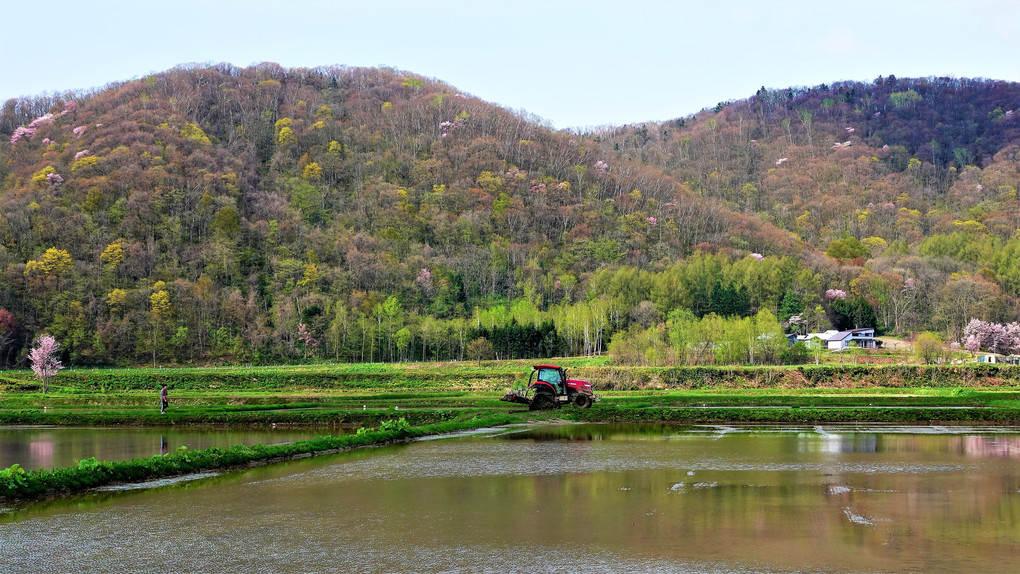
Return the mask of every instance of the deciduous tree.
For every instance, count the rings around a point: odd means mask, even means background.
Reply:
[[[47,391],[47,382],[60,371],[63,367],[59,358],[60,345],[53,336],[44,335],[37,340],[35,345],[30,352],[28,356],[32,369],[42,382],[42,391],[44,395]]]

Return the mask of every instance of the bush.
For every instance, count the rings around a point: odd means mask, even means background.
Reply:
[[[948,362],[951,354],[944,344],[941,338],[938,334],[926,331],[918,335],[914,345],[914,353],[915,359],[922,363],[928,364]]]
[[[404,434],[411,428],[405,418],[401,417],[400,419],[394,420],[383,421],[380,426],[380,430],[388,432],[393,432],[395,431]]]
[[[787,365],[795,365],[804,364],[810,362],[811,356],[811,351],[805,343],[798,341],[798,342],[786,348],[782,354],[782,362]]]

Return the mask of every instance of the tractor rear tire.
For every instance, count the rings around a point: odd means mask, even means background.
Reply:
[[[576,394],[573,398],[573,405],[578,408],[591,408],[591,401],[590,397],[584,394]]]
[[[555,408],[556,404],[552,396],[547,393],[538,393],[533,398],[529,406],[529,410],[533,411],[550,409]]]

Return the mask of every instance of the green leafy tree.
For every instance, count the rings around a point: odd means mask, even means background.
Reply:
[[[912,89],[890,93],[889,100],[892,105],[897,108],[907,108],[923,100],[923,98],[919,93]]]
[[[833,326],[838,330],[846,330],[856,328],[873,328],[877,326],[877,317],[873,308],[866,298],[860,297],[846,299],[833,299],[830,304]]]
[[[412,341],[413,337],[411,330],[406,327],[404,327],[394,333],[393,337],[395,345],[398,351],[398,361],[405,361],[409,358],[407,352]]]
[[[847,238],[834,240],[830,243],[826,251],[826,255],[838,260],[845,261],[865,257],[869,255],[869,250],[860,241],[853,237],[845,237]]]
[[[236,209],[232,206],[224,206],[217,211],[212,220],[211,226],[213,230],[224,238],[231,239],[235,238],[240,230],[240,217]]]
[[[950,354],[941,337],[935,333],[926,331],[919,334],[915,340],[913,348],[915,359],[919,362],[927,364],[947,362]]]
[[[723,317],[740,316],[747,316],[750,311],[750,300],[746,286],[737,286],[733,283],[723,285],[718,285],[713,289],[710,300],[708,311]]]
[[[783,364],[791,365],[798,364],[805,364],[811,361],[811,349],[801,341],[798,341],[786,349],[783,354],[782,359]]]
[[[780,321],[786,322],[793,316],[802,314],[804,310],[804,305],[796,293],[789,291],[784,294],[784,295],[779,308],[779,317]]]

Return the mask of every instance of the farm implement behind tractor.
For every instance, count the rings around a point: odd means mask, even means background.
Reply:
[[[579,408],[590,408],[594,402],[600,401],[601,397],[593,393],[592,386],[586,381],[567,378],[565,369],[552,365],[534,365],[527,387],[508,390],[500,400],[515,403],[528,405],[530,410],[542,410],[559,408],[568,403]]]

